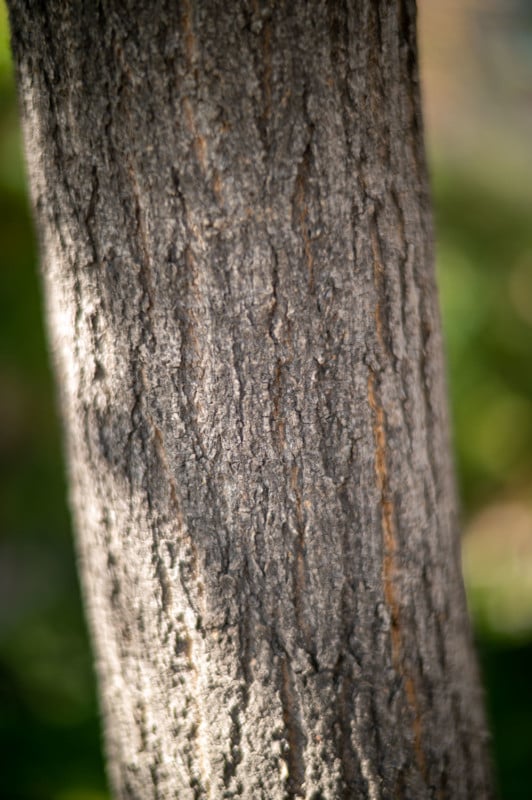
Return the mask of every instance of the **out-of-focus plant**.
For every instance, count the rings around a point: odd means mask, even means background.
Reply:
[[[532,483],[532,371],[529,366],[532,349],[532,235],[530,229],[532,201],[497,196],[497,187],[476,185],[459,174],[444,175],[435,175],[435,190],[437,214],[439,279],[447,343],[456,449],[463,496],[468,510],[472,511],[503,492],[522,489]]]

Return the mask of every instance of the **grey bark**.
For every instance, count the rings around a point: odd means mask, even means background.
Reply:
[[[112,785],[120,798],[313,798],[475,798],[490,797],[484,720],[460,573],[456,511],[449,455],[439,320],[433,270],[431,222],[421,125],[413,0],[197,1],[10,0],[11,24],[33,201],[40,236],[49,328],[64,416],[81,577],[95,649]]]

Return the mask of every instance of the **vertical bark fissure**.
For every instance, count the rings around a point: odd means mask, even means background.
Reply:
[[[415,679],[405,661],[404,643],[402,629],[403,623],[399,599],[395,585],[396,575],[398,567],[397,561],[399,548],[395,526],[393,501],[390,490],[387,466],[387,445],[385,429],[385,414],[376,394],[375,375],[370,370],[368,381],[368,401],[374,416],[375,466],[380,494],[381,514],[381,522],[383,537],[383,558],[382,569],[384,598],[390,614],[390,635],[393,667],[403,680],[404,689],[412,719],[412,726],[415,755],[420,772],[426,776],[426,762],[423,746],[423,734],[420,705],[417,696]]]
[[[281,676],[280,693],[283,712],[283,718],[286,734],[287,751],[285,756],[287,765],[287,778],[286,782],[288,798],[305,797],[303,786],[305,778],[305,736],[302,729],[296,689],[294,685],[294,678],[287,656],[281,656]]]

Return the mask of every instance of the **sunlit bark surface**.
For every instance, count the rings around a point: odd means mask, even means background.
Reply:
[[[430,213],[422,139],[416,59],[414,5],[410,0],[327,0],[143,1],[11,0],[11,21],[33,202],[40,236],[49,329],[64,417],[81,575],[99,674],[110,774],[117,797],[132,800],[403,798],[488,798],[486,736],[460,574],[454,497],[448,449],[440,331],[433,271]]]

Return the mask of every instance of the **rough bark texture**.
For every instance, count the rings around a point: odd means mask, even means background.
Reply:
[[[11,23],[33,197],[40,236],[50,332],[64,412],[82,581],[96,651],[112,783],[118,797],[132,799],[275,798],[473,798],[489,797],[485,731],[460,574],[455,506],[448,451],[439,322],[432,260],[430,215],[420,118],[413,0],[198,1],[11,0]]]

